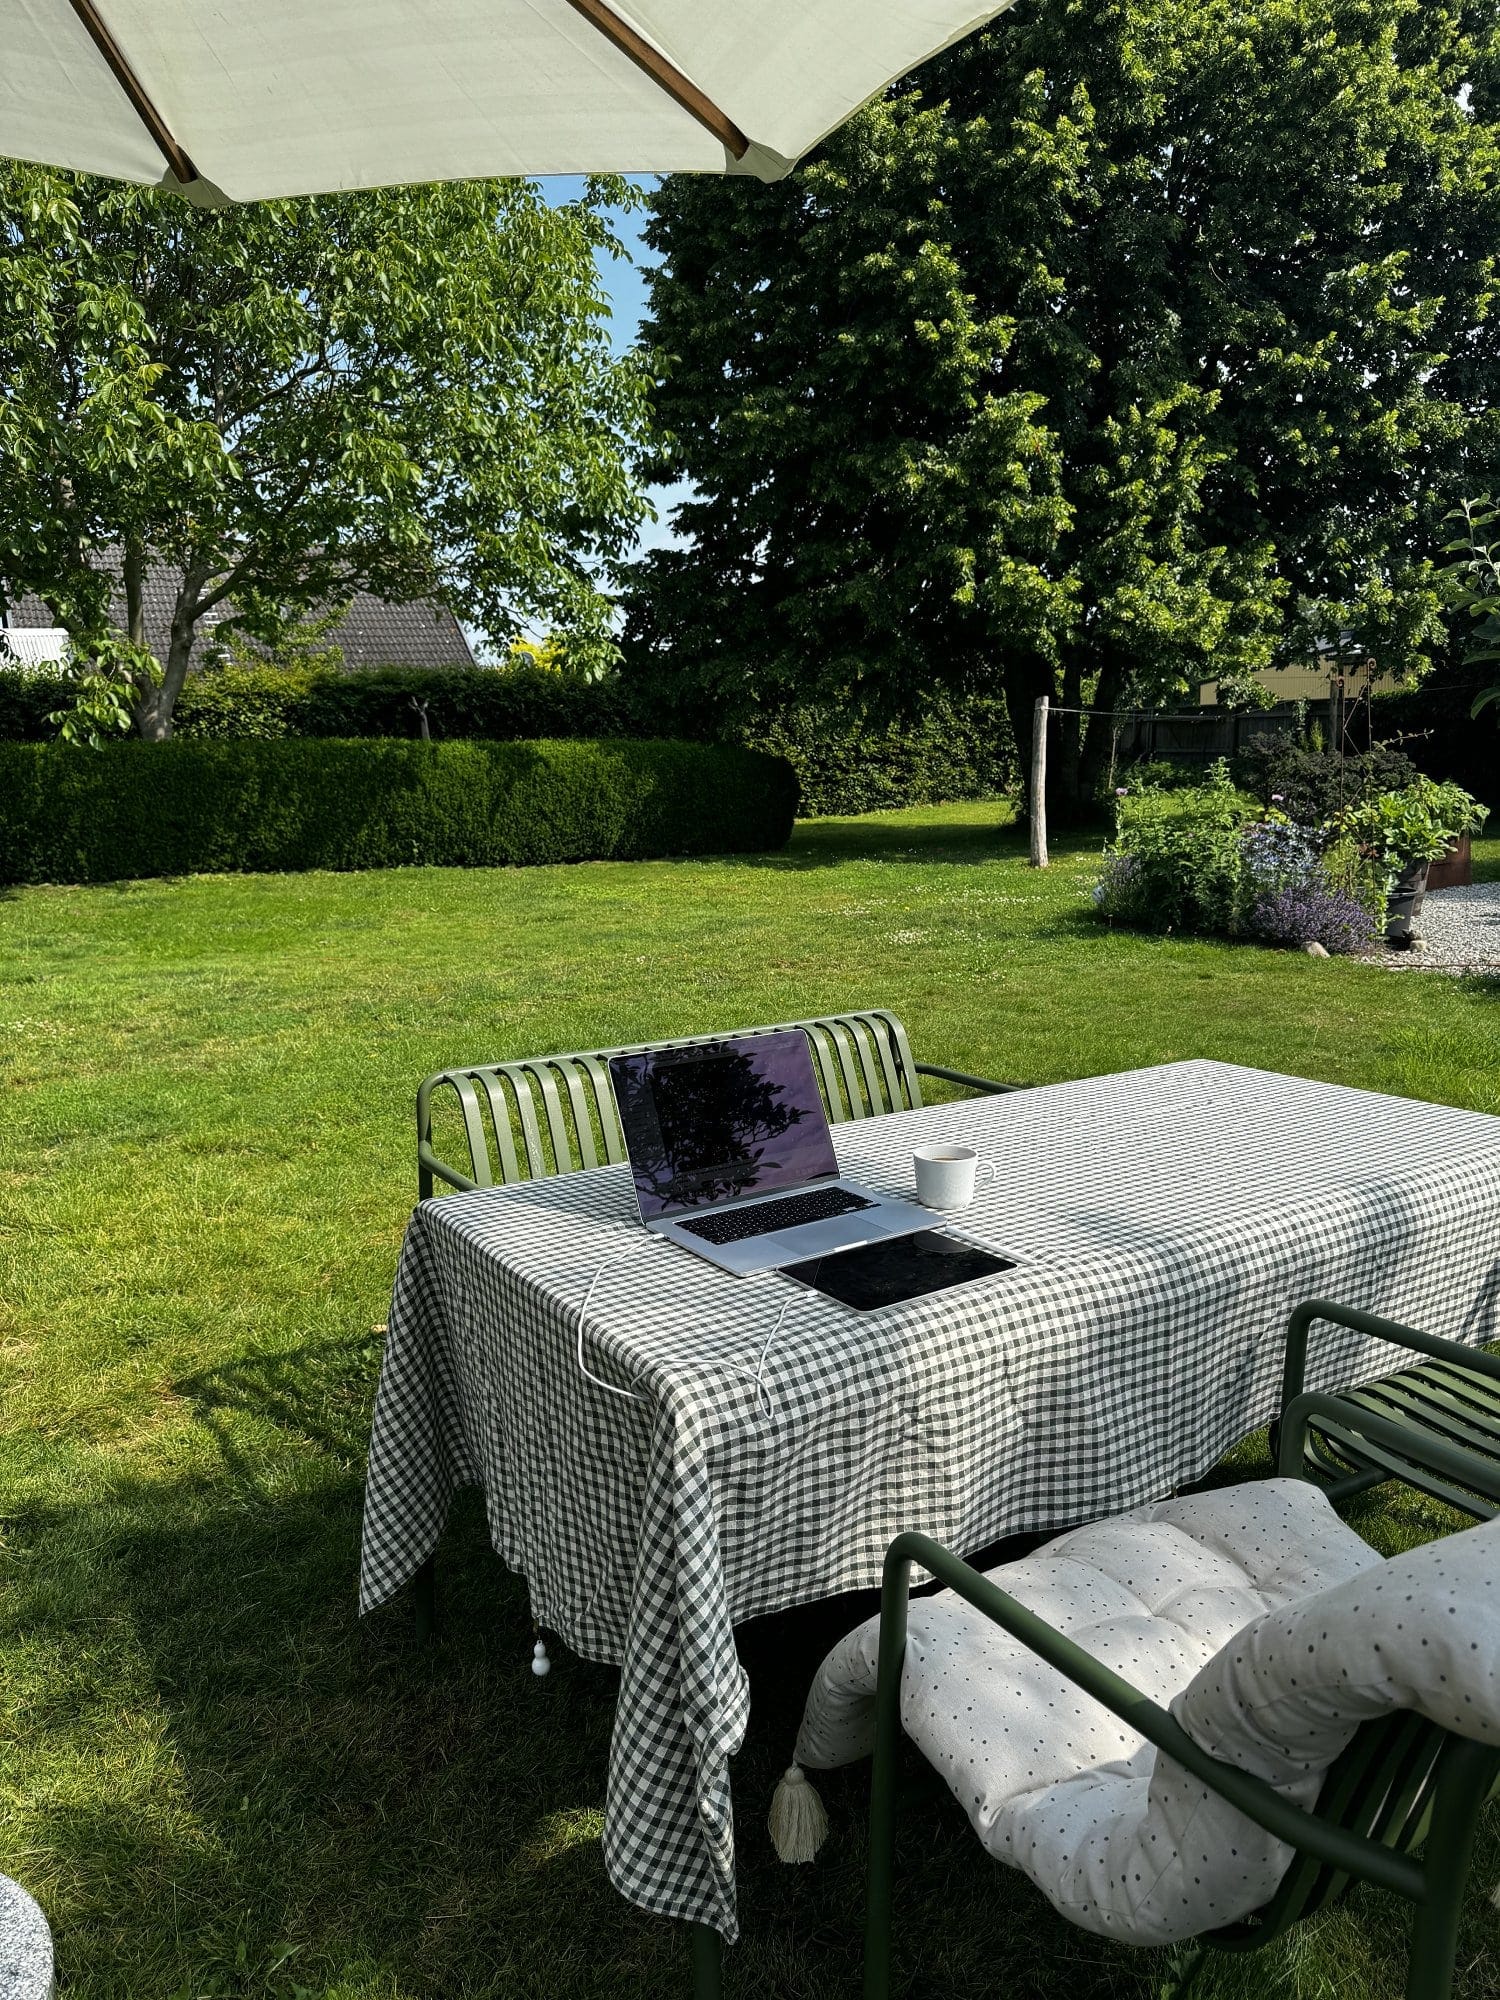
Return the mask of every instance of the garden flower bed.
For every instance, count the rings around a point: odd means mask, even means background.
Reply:
[[[1222,762],[1200,784],[1167,789],[1156,783],[1121,787],[1116,795],[1115,836],[1092,894],[1103,920],[1146,930],[1230,937],[1345,956],[1371,952],[1381,938],[1398,947],[1412,941],[1412,906],[1420,907],[1427,866],[1483,821],[1487,811],[1458,787],[1419,777],[1394,789],[1369,791],[1320,818],[1294,819],[1285,809],[1284,794],[1272,794],[1268,810],[1237,788]],[[1317,800],[1304,791],[1304,811]]]

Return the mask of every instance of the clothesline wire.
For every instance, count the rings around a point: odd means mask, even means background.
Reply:
[[[1225,711],[1216,706],[1207,706],[1197,709],[1159,710],[1129,709],[1103,709],[1070,706],[1049,701],[1048,715],[1067,715],[1098,719],[1150,719],[1180,721],[1223,721]],[[1481,691],[1488,683],[1477,681],[1446,689],[1442,692],[1462,694]],[[1239,711],[1245,715],[1251,711]]]
[[[1224,711],[1217,708],[1198,710],[1124,710],[1072,707],[1049,702],[1047,715],[1071,715],[1099,719],[1111,718],[1168,719],[1176,721],[1195,720],[1223,720]]]

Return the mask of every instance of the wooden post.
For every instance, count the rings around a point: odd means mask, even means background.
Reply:
[[[1030,790],[1030,865],[1043,869],[1048,866],[1046,815],[1047,735],[1050,699],[1044,694],[1036,699],[1034,711]]]

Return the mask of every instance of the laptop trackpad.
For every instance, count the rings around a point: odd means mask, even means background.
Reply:
[[[874,1238],[882,1238],[890,1231],[882,1223],[879,1211],[872,1212],[867,1210],[826,1219],[807,1225],[805,1229],[780,1232],[790,1243],[814,1231],[819,1254],[868,1243]]]

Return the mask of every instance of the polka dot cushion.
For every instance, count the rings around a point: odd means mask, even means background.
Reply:
[[[1364,1718],[1408,1705],[1467,1733],[1500,1742],[1500,1524],[1467,1531],[1387,1565],[1336,1517],[1319,1490],[1300,1480],[1270,1480],[1159,1503],[1073,1531],[991,1577],[1010,1594],[1173,1712],[1201,1744],[1311,1804],[1321,1776]],[[1026,1872],[1062,1912],[1085,1928],[1140,1944],[1171,1942],[1248,1915],[1268,1898],[1285,1870],[1290,1853],[1004,1633],[947,1592],[913,1602],[902,1692],[903,1725],[950,1786],[989,1852]],[[796,1752],[799,1763],[829,1768],[872,1749],[878,1618],[843,1639],[821,1666],[808,1701]]]

